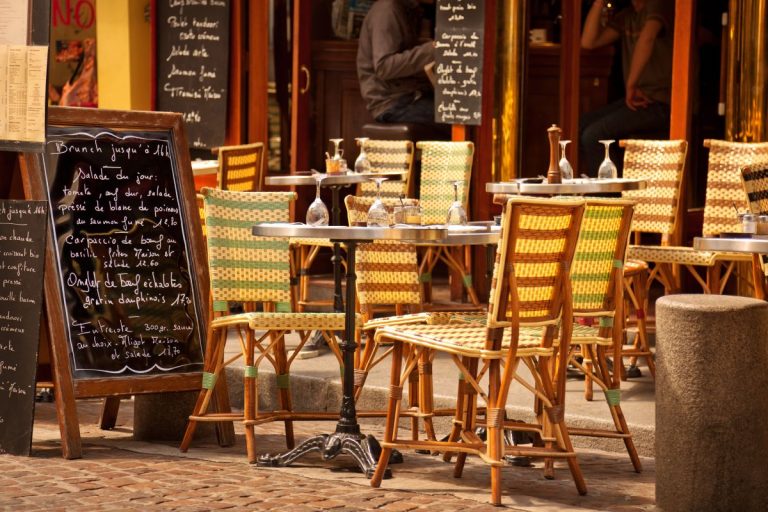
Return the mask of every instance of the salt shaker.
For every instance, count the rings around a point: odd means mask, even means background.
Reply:
[[[741,219],[742,227],[742,233],[755,234],[757,230],[757,220],[756,216],[750,213],[746,213],[738,215]]]

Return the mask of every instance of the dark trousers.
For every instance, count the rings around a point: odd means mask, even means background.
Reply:
[[[670,115],[669,105],[662,103],[653,103],[644,108],[633,111],[626,106],[625,100],[621,99],[609,104],[602,108],[582,115],[580,122],[580,149],[586,168],[579,169],[579,173],[596,177],[598,168],[605,156],[604,146],[597,141],[611,138],[617,141],[611,145],[611,156],[621,175],[623,152],[618,147],[619,139],[636,138],[668,138]]]

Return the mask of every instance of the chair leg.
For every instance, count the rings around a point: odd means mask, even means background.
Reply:
[[[289,382],[289,369],[286,354],[284,332],[280,338],[274,345],[274,350],[273,354],[276,362],[276,371],[278,378],[279,401],[281,409],[292,412],[292,400]],[[293,425],[293,420],[287,419],[284,423],[285,427],[286,443],[288,449],[292,449],[295,444]]]
[[[642,465],[628,427],[617,397],[615,404],[610,397],[606,396],[610,412],[617,432],[627,435],[623,440],[630,459],[636,472],[642,472]],[[597,367],[601,374],[603,382],[612,390],[619,390],[616,384],[617,379],[611,376],[608,370],[605,347],[596,347]],[[614,372],[618,368],[614,365]]]
[[[226,342],[226,330],[222,330],[215,332],[209,329],[208,334],[209,343],[206,352],[204,371],[212,373],[216,379],[220,373],[223,366],[224,350],[224,346]],[[202,389],[200,392],[191,416],[201,416],[205,414],[213,396],[213,389]],[[189,418],[182,441],[179,448],[181,452],[187,452],[196,431],[197,421]]]
[[[458,442],[461,438],[462,431],[469,430],[475,431],[471,426],[474,422],[477,415],[476,400],[476,390],[472,387],[467,379],[459,380],[456,409],[454,423],[448,442]],[[459,479],[462,475],[467,455],[463,452],[459,452],[454,467],[454,477]],[[473,358],[463,357],[462,363],[472,377],[476,377],[478,369],[478,360]],[[444,461],[449,462],[453,453],[447,452],[444,456]]]
[[[593,383],[592,379],[593,363],[593,353],[589,344],[582,344],[580,348],[583,359],[583,363],[585,370],[585,376],[584,385],[585,383],[584,394],[585,400],[589,401],[593,401]]]
[[[431,351],[423,350],[418,364],[419,378],[419,397],[418,402],[424,425],[427,440],[435,441],[437,440],[434,428],[433,419],[434,406],[433,401],[433,389]]]
[[[248,423],[255,420],[258,414],[258,406],[257,379],[254,363],[255,359],[255,344],[253,331],[249,330],[245,339],[244,354],[245,368],[243,380],[244,382],[244,415],[245,429],[246,449],[248,462],[252,464],[256,462],[257,458],[255,434],[255,425]]]
[[[398,341],[394,341],[390,379],[390,393],[388,404],[386,422],[384,436],[384,443],[393,443],[396,439],[396,435],[395,431],[399,415],[399,411],[400,401],[402,397],[402,387],[400,387],[400,375],[403,355],[402,342]],[[374,474],[370,481],[371,487],[379,488],[384,475],[387,468],[392,451],[392,447],[385,444],[382,449]]]

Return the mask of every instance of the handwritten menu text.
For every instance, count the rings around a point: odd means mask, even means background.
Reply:
[[[182,112],[191,146],[201,148],[216,147],[224,143],[227,103],[229,28],[229,0],[171,0],[157,2],[157,110]]]
[[[435,71],[436,77],[435,102],[436,120],[443,123],[473,125],[481,125],[482,68],[484,12],[482,0],[438,0],[435,43],[436,47],[436,58]]]
[[[202,358],[200,331],[197,321],[195,296],[185,241],[185,232],[168,140],[101,133],[97,135],[79,133],[72,135],[50,135],[47,149],[50,166],[56,173],[49,186],[57,240],[75,377],[120,375],[199,370]]]
[[[18,455],[28,455],[31,448],[31,442],[34,405],[44,265],[45,239],[47,215],[47,203],[43,201],[24,201],[0,200],[0,453],[10,453]]]

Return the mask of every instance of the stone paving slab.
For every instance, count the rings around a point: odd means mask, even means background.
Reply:
[[[180,454],[175,443],[151,443],[132,441],[132,401],[123,401],[115,430],[102,432],[96,424],[100,403],[96,400],[78,401],[85,457],[78,460],[62,460],[53,404],[38,404],[32,457],[0,456],[0,510],[233,510],[381,510],[404,511],[424,509],[447,511],[456,510],[490,510],[488,467],[470,456],[462,479],[452,478],[452,467],[435,456],[406,453],[406,462],[392,467],[394,478],[384,481],[380,489],[372,489],[362,474],[347,471],[350,462],[343,457],[327,462],[314,453],[288,468],[258,468],[247,464],[242,429],[237,425],[236,445],[226,448],[197,439],[187,454]],[[579,497],[566,468],[558,467],[555,481],[544,480],[539,463],[532,468],[505,467],[503,505],[510,511],[641,511],[654,509],[654,459],[643,458],[644,473],[635,474],[626,455],[584,449],[579,456],[590,494]],[[257,427],[260,454],[284,451],[282,423]],[[335,424],[328,422],[295,423],[297,441],[312,434],[332,431]],[[381,437],[381,427],[375,422],[363,421],[363,431]]]

